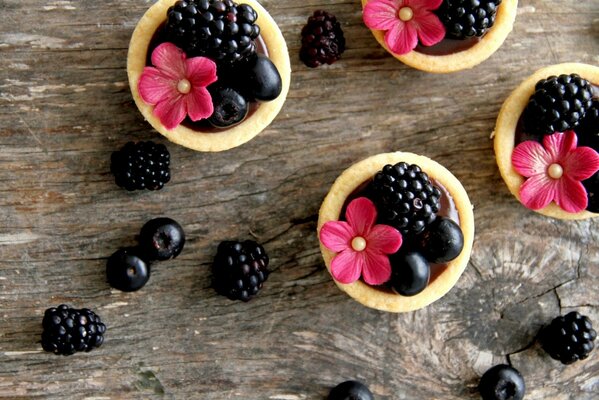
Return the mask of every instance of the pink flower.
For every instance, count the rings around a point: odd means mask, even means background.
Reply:
[[[599,170],[599,154],[590,147],[577,147],[577,138],[573,130],[546,135],[543,139],[543,144],[533,141],[526,141],[519,144],[512,153],[512,163],[514,168],[518,173],[527,178],[520,188],[520,198],[523,204],[530,209],[537,210],[545,207],[552,201],[567,212],[576,213],[582,211],[587,207],[588,201],[587,194],[581,181],[587,179]]]
[[[389,280],[391,275],[391,268],[389,259],[387,255],[397,252],[402,243],[402,237],[399,231],[390,226],[380,224],[374,225],[377,215],[377,211],[371,200],[361,197],[350,202],[346,211],[346,221],[330,221],[324,224],[320,232],[320,239],[324,246],[333,251],[338,253],[331,262],[331,272],[334,278],[341,283],[348,284],[356,281],[362,275],[366,283],[372,285],[379,285]]]
[[[197,57],[186,59],[186,54],[172,43],[162,43],[152,51],[151,62],[154,67],[145,67],[139,81],[138,89],[141,97],[148,104],[155,105],[154,113],[165,127],[170,130],[179,125],[187,115],[194,121],[207,118],[213,114],[213,106],[211,97],[206,87],[217,80],[216,71],[216,64],[210,59],[203,57]]]
[[[385,43],[392,52],[400,55],[408,53],[416,47],[419,39],[424,46],[431,46],[440,42],[445,36],[445,27],[439,19],[432,11],[440,7],[444,0],[371,0],[366,4],[363,14],[363,19],[366,25],[372,29],[385,31]]]

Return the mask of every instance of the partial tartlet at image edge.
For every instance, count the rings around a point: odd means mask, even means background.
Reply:
[[[418,165],[432,180],[439,183],[450,196],[459,217],[459,226],[463,234],[463,247],[458,256],[447,263],[441,273],[429,282],[425,289],[413,296],[402,296],[388,289],[369,285],[361,279],[349,284],[343,284],[332,278],[338,287],[355,300],[368,307],[389,312],[406,312],[416,310],[429,305],[443,296],[454,286],[463,272],[469,260],[474,238],[474,224],[473,207],[464,188],[455,176],[441,165],[427,157],[405,152],[395,152],[375,155],[356,163],[347,169],[337,178],[323,202],[320,209],[317,230],[319,238],[324,225],[329,222],[339,220],[348,198],[355,194],[365,182],[369,182],[385,165],[394,164],[402,162]],[[331,274],[331,263],[336,254],[320,242],[321,252],[328,270]]]
[[[512,162],[512,154],[516,146],[516,133],[520,119],[531,97],[535,91],[536,83],[543,79],[563,74],[577,74],[595,86],[599,85],[599,67],[580,63],[564,63],[546,67],[537,71],[522,82],[510,95],[503,104],[498,116],[495,129],[493,133],[496,161],[502,177],[511,193],[520,201],[520,188],[526,179],[514,169]],[[548,206],[535,211],[543,215],[555,218],[569,220],[578,220],[591,218],[599,216],[599,214],[590,212],[586,210],[576,213],[569,213],[558,206],[552,201]]]
[[[408,66],[424,71],[434,73],[450,73],[472,68],[486,60],[494,53],[498,50],[512,30],[517,12],[518,0],[503,0],[497,9],[494,25],[482,36],[480,40],[470,47],[447,54],[440,55],[426,54],[415,49],[405,54],[397,54],[390,50],[385,41],[385,30],[370,29],[377,42],[394,57]],[[361,0],[363,9],[372,0]]]
[[[261,102],[255,111],[250,114],[239,124],[213,132],[204,132],[180,125],[169,131],[153,113],[154,107],[147,103],[141,98],[138,88],[139,81],[142,74],[148,58],[148,50],[156,32],[165,23],[167,11],[177,0],[159,0],[150,7],[139,21],[133,33],[129,47],[127,63],[127,68],[129,83],[134,100],[138,108],[146,120],[151,124],[153,128],[173,142],[188,148],[198,151],[213,152],[227,150],[238,146],[252,139],[268,126],[279,113],[285,101],[289,89],[291,70],[287,46],[283,36],[276,23],[266,10],[256,0],[239,0],[237,4],[248,4],[254,9],[258,16],[257,23],[260,27],[260,36],[264,43],[268,53],[268,57],[276,67],[280,75],[282,83],[282,89],[277,98],[271,101]]]

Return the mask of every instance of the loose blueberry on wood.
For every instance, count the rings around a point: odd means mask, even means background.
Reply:
[[[215,127],[220,128],[224,128],[229,127],[238,123],[245,119],[249,110],[249,105],[246,99],[234,89],[226,87],[218,87],[210,90],[212,97],[214,109],[213,114],[208,118],[208,122]]]
[[[140,247],[146,260],[151,261],[157,260],[161,261],[177,257],[181,252],[185,243],[185,234],[180,224],[170,218],[160,217],[148,221],[142,228],[140,232],[139,241]]]
[[[494,366],[483,374],[479,384],[479,390],[483,400],[522,400],[525,393],[525,382],[518,370],[508,365],[503,364]]]
[[[393,289],[402,296],[412,296],[417,294],[424,290],[428,284],[430,277],[430,267],[428,262],[420,253],[414,252],[399,252],[389,257],[392,268],[392,274],[390,282]]]
[[[358,381],[353,381],[352,380],[341,383],[331,390],[327,400],[375,400],[373,395],[366,385]]]
[[[419,246],[426,259],[433,263],[446,263],[456,258],[462,251],[464,244],[464,237],[459,225],[450,219],[442,217],[438,217],[435,221],[430,224],[421,236]]]
[[[150,276],[150,269],[148,264],[137,255],[139,251],[134,248],[124,248],[117,251],[110,256],[107,262],[106,270],[108,283],[114,288],[122,291],[129,292],[138,290],[146,284]]]

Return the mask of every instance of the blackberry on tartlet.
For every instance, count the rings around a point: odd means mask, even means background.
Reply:
[[[267,279],[269,274],[268,268],[269,258],[261,245],[254,241],[247,240],[242,242],[236,241],[225,241],[220,243],[213,264],[213,284],[218,293],[226,296],[232,300],[237,300],[248,301],[257,294]]]
[[[89,309],[75,309],[63,304],[55,308],[46,309],[42,323],[43,327],[42,340],[42,346],[45,351],[60,355],[71,355],[80,351],[88,352],[102,345],[106,328],[99,316]]]
[[[334,15],[324,10],[317,10],[308,19],[307,23],[302,29],[301,33],[302,39],[302,43],[300,51],[300,58],[306,66],[313,68],[326,64],[331,64],[339,60],[342,54],[345,50],[345,39],[343,31],[340,24]]]
[[[543,328],[540,332],[538,337],[544,350],[554,359],[559,361],[567,365],[587,358],[590,353],[594,348],[594,341],[597,335],[589,318],[575,311],[572,311],[564,316],[560,316],[552,320],[550,324]]]
[[[447,31],[447,37],[458,39],[464,39],[472,37],[481,37],[494,25],[498,6],[500,5],[502,0],[444,0],[440,7],[436,12],[445,27]]]
[[[151,141],[141,141],[136,143],[132,142],[128,142],[118,151],[113,152],[111,158],[111,171],[114,175],[116,184],[121,187],[129,191],[140,190],[159,190],[163,188],[166,183],[170,181],[170,154],[165,146],[161,144],[157,144]]]

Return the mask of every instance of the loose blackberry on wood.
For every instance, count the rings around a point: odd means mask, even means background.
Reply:
[[[238,300],[247,301],[257,294],[262,287],[268,276],[268,268],[269,259],[262,246],[254,241],[247,240],[243,242],[231,241],[225,241],[220,243],[213,265],[214,285],[217,291],[233,300]]]
[[[497,11],[497,9],[501,3],[501,0],[444,0],[436,13],[446,28],[448,38],[465,39],[471,37],[479,37],[483,35],[494,25]]]
[[[129,142],[120,150],[112,153],[111,160],[111,171],[114,175],[116,184],[130,191],[147,189],[150,190],[160,190],[170,179],[170,155],[166,147],[161,144],[156,144],[150,141],[136,142],[138,143]]]
[[[366,196],[372,200],[377,207],[378,215],[378,220],[382,223],[393,226],[404,235],[415,235],[422,232],[426,226],[435,220],[440,204],[441,191],[432,184],[427,174],[417,165],[410,165],[404,162],[393,165],[387,165],[375,175],[366,192]]]
[[[188,57],[205,56],[212,59],[218,63],[232,63],[250,58],[256,54],[256,46],[255,39],[260,35],[260,29],[256,22],[258,15],[252,7],[246,4],[239,5],[231,0],[180,0],[168,9],[165,30],[166,40],[175,44],[182,49]]]
[[[564,131],[575,128],[584,117],[587,111],[592,105],[592,86],[586,80],[575,74],[567,75],[551,76],[538,82],[535,87],[535,92],[531,97],[523,113],[524,130],[528,133],[538,135],[545,135]]]
[[[589,353],[594,349],[594,341],[597,335],[589,318],[574,311],[562,316],[560,316],[552,320],[550,324],[542,329],[539,335],[540,342],[544,350],[553,358],[565,364],[570,364],[588,357]]]
[[[314,68],[324,64],[331,64],[338,60],[345,49],[345,39],[341,26],[334,15],[323,10],[316,10],[313,15],[308,18],[308,22],[303,28],[301,33],[302,37],[302,45],[300,51],[300,59],[304,62],[306,66]]]

